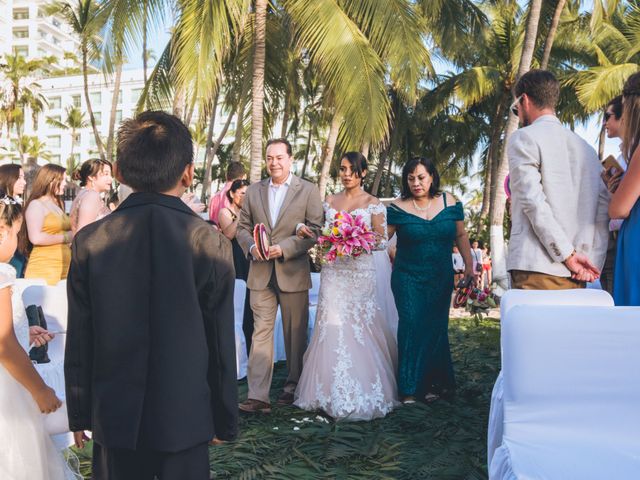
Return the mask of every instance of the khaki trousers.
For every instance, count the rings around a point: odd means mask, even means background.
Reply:
[[[278,304],[281,310],[288,375],[284,390],[293,393],[300,377],[302,370],[303,357],[307,346],[307,335],[309,311],[309,298],[307,290],[300,292],[283,292],[279,289],[274,271],[270,283],[265,290],[250,290],[250,302],[254,317],[254,327],[248,365],[248,398],[270,403],[269,394],[272,380],[274,359],[274,330]]]
[[[536,290],[559,290],[585,288],[587,284],[574,280],[569,277],[562,277],[536,272],[516,270],[511,270],[511,287],[515,289]]]

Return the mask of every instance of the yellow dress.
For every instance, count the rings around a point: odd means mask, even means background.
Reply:
[[[29,257],[25,273],[25,278],[41,278],[45,279],[48,285],[56,285],[59,281],[67,278],[71,257],[71,250],[69,244],[53,244],[55,245],[39,246],[34,245]],[[71,230],[69,215],[50,212],[44,218],[42,230],[48,234],[55,235],[59,235]]]

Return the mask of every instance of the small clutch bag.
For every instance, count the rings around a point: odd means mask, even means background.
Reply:
[[[262,259],[267,260],[269,259],[269,250],[270,244],[267,233],[265,225],[261,223],[255,225],[253,232],[253,236],[255,245],[258,252]]]

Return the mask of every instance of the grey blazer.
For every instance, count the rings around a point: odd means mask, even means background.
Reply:
[[[599,269],[603,266],[608,240],[608,213],[609,193],[600,177],[601,169],[596,152],[582,138],[563,126],[554,115],[543,115],[529,126],[517,130],[508,140],[508,153],[510,175],[512,228],[507,261],[507,270],[520,270],[537,272],[569,278],[571,272],[561,263],[575,250],[586,255]]]
[[[318,236],[324,219],[324,212],[317,187],[311,183],[292,175],[292,180],[283,202],[275,225],[272,225],[269,210],[269,178],[253,184],[247,189],[237,231],[237,239],[244,253],[250,258],[249,251],[254,242],[253,237],[253,227],[260,222],[265,225],[271,244],[281,246],[283,253],[283,258],[264,262],[251,261],[247,284],[249,289],[260,290],[267,289],[274,267],[279,288],[285,292],[298,292],[311,289],[310,268],[307,252],[315,243],[316,239],[302,239],[296,236],[296,228],[298,224],[306,224]]]

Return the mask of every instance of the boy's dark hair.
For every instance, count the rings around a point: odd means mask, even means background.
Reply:
[[[270,139],[267,141],[266,148],[273,144],[282,144],[286,145],[287,153],[290,156],[292,156],[292,147],[289,141],[285,138],[273,138],[275,139]]]
[[[537,108],[551,108],[555,109],[559,99],[560,89],[559,83],[555,76],[550,72],[546,70],[533,69],[522,76],[518,81],[515,88],[515,94],[517,98],[525,93]]]
[[[607,108],[611,107],[615,118],[619,121],[622,116],[623,110],[622,94],[609,101],[606,107]]]
[[[173,115],[160,111],[147,111],[138,115],[133,119],[128,119],[124,121],[118,131],[117,154],[117,163],[118,171],[123,183],[129,186],[135,191],[152,192],[164,192],[173,188],[180,179],[186,166],[193,162],[193,146],[190,132],[180,119]]]
[[[241,162],[231,161],[227,167],[226,172],[226,181],[233,181],[242,178],[246,174],[246,170]]]

